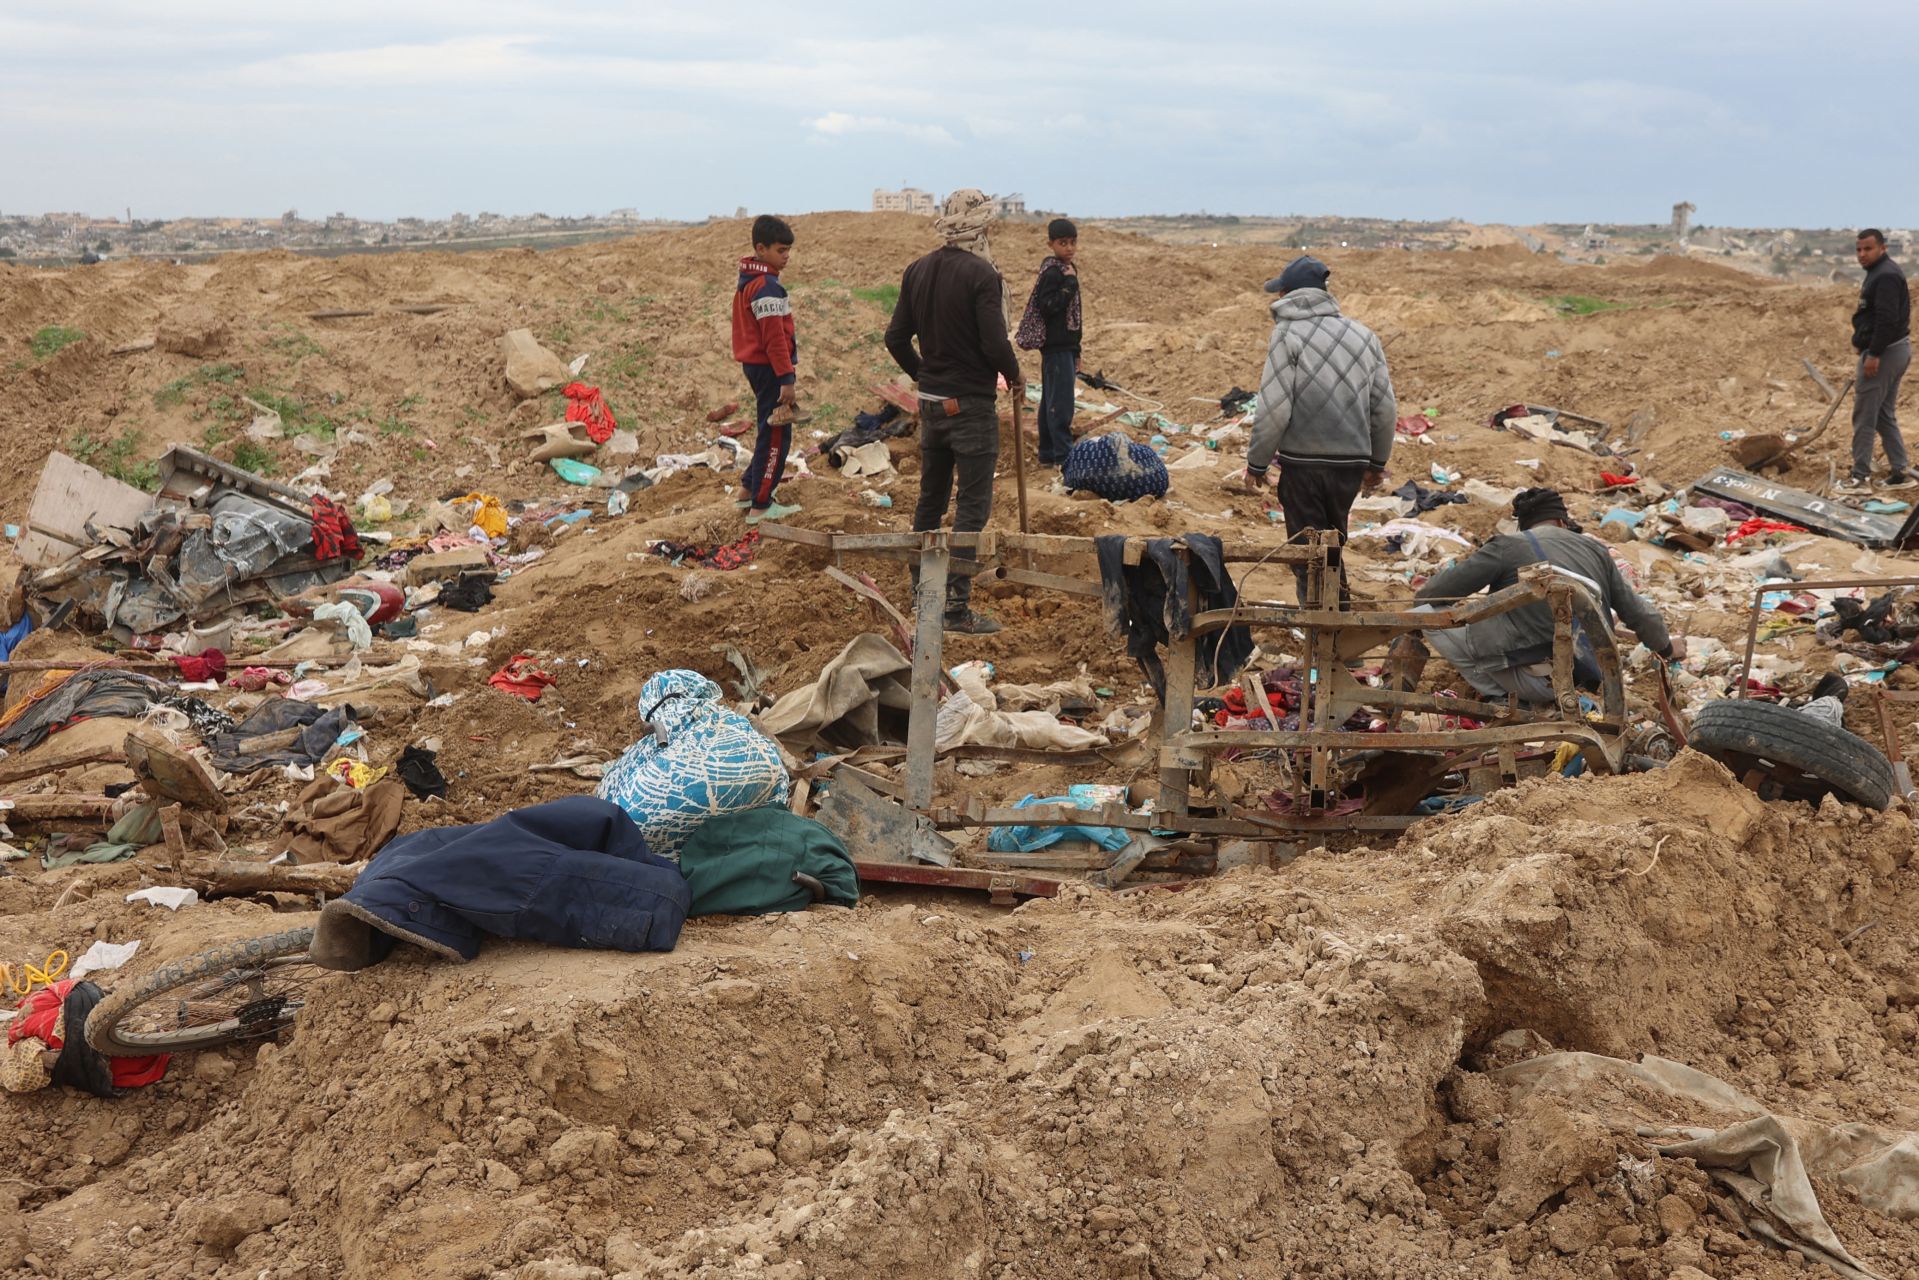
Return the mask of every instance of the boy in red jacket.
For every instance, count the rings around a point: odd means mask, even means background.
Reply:
[[[760,214],[752,225],[753,256],[741,258],[732,311],[733,356],[739,360],[757,404],[757,433],[752,458],[742,475],[742,495],[735,505],[747,509],[746,522],[753,525],[770,516],[777,520],[799,512],[801,507],[776,503],[775,494],[791,445],[794,415],[797,348],[790,299],[778,276],[791,257],[795,234],[783,219]]]

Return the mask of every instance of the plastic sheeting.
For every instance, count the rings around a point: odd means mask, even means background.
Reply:
[[[1132,839],[1131,833],[1119,828],[1072,825],[1068,826],[1017,826],[992,828],[987,847],[994,852],[1032,852],[1047,848],[1066,839],[1087,840],[1111,852],[1124,848]],[[1074,786],[1066,796],[1047,797],[1027,796],[1014,807],[1021,808],[1055,804],[1081,808],[1098,807],[1099,800],[1087,794],[1071,794],[1082,790]]]
[[[1833,1179],[1853,1189],[1863,1206],[1901,1220],[1919,1219],[1919,1133],[1877,1130],[1860,1124],[1827,1125],[1772,1113],[1764,1104],[1719,1079],[1678,1062],[1649,1055],[1636,1063],[1589,1053],[1546,1054],[1491,1073],[1500,1082],[1523,1089],[1543,1088],[1573,1094],[1597,1079],[1630,1080],[1719,1111],[1746,1114],[1748,1118],[1726,1127],[1641,1128],[1648,1136],[1684,1139],[1659,1148],[1662,1155],[1690,1158],[1738,1196],[1750,1212],[1755,1233],[1805,1253],[1853,1280],[1886,1280],[1851,1255],[1826,1221],[1810,1179],[1814,1175]]]

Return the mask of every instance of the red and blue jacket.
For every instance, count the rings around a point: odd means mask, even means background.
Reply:
[[[797,348],[790,299],[773,268],[751,256],[741,259],[732,310],[733,357],[743,364],[769,365],[782,384],[794,382]]]

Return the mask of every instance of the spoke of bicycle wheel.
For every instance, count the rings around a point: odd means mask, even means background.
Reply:
[[[156,1002],[153,1008],[132,1011],[123,1024],[131,1031],[154,1032],[213,1025],[237,1019],[246,1007],[277,998],[293,1009],[303,1003],[306,988],[319,974],[297,972],[289,968],[275,970],[269,983],[267,973],[257,970],[215,978]],[[271,1018],[266,1021],[276,1024],[282,1019]]]

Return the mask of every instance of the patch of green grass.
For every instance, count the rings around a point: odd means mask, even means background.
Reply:
[[[853,296],[862,300],[878,304],[890,311],[897,305],[900,292],[899,286],[893,282],[868,288],[855,288],[851,290]]]
[[[222,394],[212,398],[208,403],[208,411],[221,421],[227,423],[237,423],[247,419],[251,412],[242,400],[232,395]]]
[[[233,451],[233,465],[256,474],[270,476],[277,470],[277,458],[272,451],[259,444],[249,440],[236,445]]]
[[[280,415],[282,428],[286,435],[312,434],[328,441],[336,437],[338,422],[316,407],[290,394],[261,391],[252,396],[259,404],[275,411]]]
[[[1552,305],[1558,310],[1577,316],[1584,316],[1615,309],[1627,309],[1630,304],[1601,298],[1589,295],[1564,295],[1551,298]]]
[[[140,445],[140,436],[136,429],[128,426],[116,438],[97,435],[85,427],[77,432],[68,440],[68,450],[75,458],[123,482],[151,492],[158,488],[158,464],[153,460],[134,462],[133,455]]]
[[[407,413],[417,408],[423,403],[425,398],[423,393],[413,393],[401,398],[396,409],[401,413]]]
[[[166,384],[154,393],[153,402],[156,408],[172,408],[185,402],[187,392],[193,387],[193,378],[189,375],[174,380]]]
[[[602,380],[606,385],[617,385],[627,390],[632,389],[644,376],[646,364],[652,354],[646,343],[636,343],[616,351],[606,360]]]
[[[312,355],[324,355],[325,347],[304,333],[287,325],[287,332],[270,339],[268,344],[271,349],[296,363]]]
[[[382,436],[412,436],[416,428],[395,414],[379,421],[378,430]]]
[[[35,331],[30,340],[30,347],[37,360],[45,360],[67,346],[83,340],[86,336],[85,331],[61,326],[47,326]]]
[[[574,336],[571,327],[564,319],[552,325],[542,342],[550,348],[564,348],[569,347],[573,344]]]
[[[587,320],[595,324],[603,324],[609,322],[627,324],[631,322],[630,315],[621,304],[600,299],[593,299],[586,304],[585,313]]]
[[[213,423],[204,428],[202,434],[202,447],[207,450],[212,450],[231,436],[230,430],[224,425],[219,423]]]
[[[156,408],[170,408],[184,403],[189,393],[197,386],[234,384],[244,377],[244,370],[238,365],[222,363],[202,366],[192,373],[173,380],[155,392],[153,399]]]

